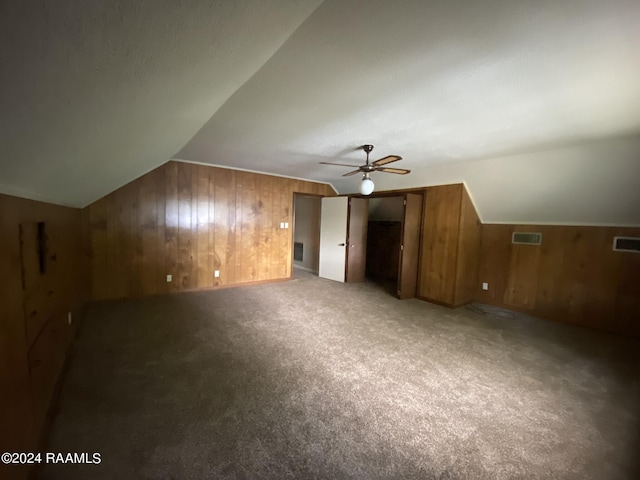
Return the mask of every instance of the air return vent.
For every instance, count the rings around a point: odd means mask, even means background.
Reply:
[[[616,236],[614,238],[613,249],[614,251],[633,252],[640,253],[640,237],[624,237]]]
[[[542,233],[520,232],[514,232],[512,236],[512,243],[515,244],[541,245],[542,241]]]

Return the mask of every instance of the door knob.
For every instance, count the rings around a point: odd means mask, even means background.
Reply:
[[[344,246],[347,244],[343,243],[339,243],[338,246]]]

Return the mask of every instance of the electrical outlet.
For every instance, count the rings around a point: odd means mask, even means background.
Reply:
[[[482,290],[486,290],[485,291],[489,289],[488,283],[487,282],[483,282],[482,285]]]
[[[280,224],[280,228],[283,229],[284,227],[284,222],[281,222]]]
[[[71,325],[72,323],[72,312],[68,312],[68,324]]]
[[[285,222],[284,227],[286,229],[290,228],[289,227],[289,226],[288,222]]]
[[[220,272],[219,270],[215,270],[214,272],[214,276],[215,278],[219,278],[220,276]]]
[[[172,282],[172,275],[166,275],[166,282],[168,283]]]

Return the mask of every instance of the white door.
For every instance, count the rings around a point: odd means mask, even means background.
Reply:
[[[346,241],[347,231],[348,197],[326,197],[322,199],[321,216],[320,239],[319,270],[319,277],[325,278],[341,282],[345,282]]]

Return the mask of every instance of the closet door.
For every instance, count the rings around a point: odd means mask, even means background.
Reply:
[[[368,198],[349,198],[348,220],[347,257],[346,282],[363,282],[365,279],[367,238],[368,222]]]
[[[414,298],[417,292],[417,284],[419,260],[420,237],[423,205],[423,196],[420,194],[409,193],[405,194],[404,207],[404,214],[401,240],[397,291],[397,295],[399,299]]]

